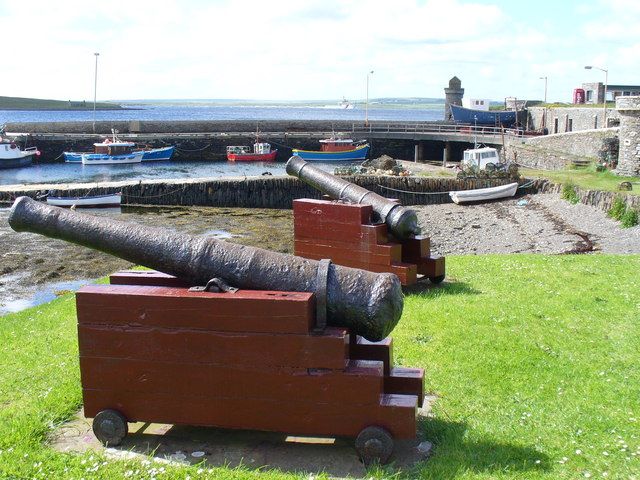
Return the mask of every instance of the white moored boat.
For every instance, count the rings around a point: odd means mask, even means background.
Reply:
[[[36,147],[30,147],[22,150],[14,141],[0,136],[0,168],[16,168],[30,165],[34,156],[38,156],[41,154]],[[0,128],[0,134],[4,132],[4,124]]]
[[[454,203],[458,204],[462,203],[484,201],[514,196],[519,186],[517,182],[500,186],[469,190],[453,191],[449,192],[449,195]]]
[[[100,195],[94,196],[72,197],[53,197],[51,196],[47,197],[47,203],[54,206],[65,207],[89,208],[106,207],[119,207],[121,204],[121,193],[115,193],[113,194]]]

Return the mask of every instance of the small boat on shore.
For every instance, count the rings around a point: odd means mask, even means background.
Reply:
[[[500,186],[469,190],[453,191],[449,192],[449,195],[453,202],[457,204],[491,200],[502,198],[513,197],[518,189],[518,182],[512,183]]]
[[[271,150],[271,144],[264,142],[261,143],[257,142],[253,146],[253,150],[252,152],[249,146],[228,146],[226,150],[227,160],[232,161],[274,161],[277,154],[277,150]]]
[[[68,197],[48,196],[46,201],[50,205],[61,207],[90,208],[119,207],[121,204],[121,193],[113,193],[115,194],[98,195],[94,196],[72,197]]]
[[[342,139],[331,137],[332,138],[320,140],[321,146],[321,151],[314,151],[293,149],[292,154],[301,158],[306,161],[361,161],[366,159],[370,148],[369,144],[365,142],[355,142],[351,139]]]
[[[29,147],[21,150],[15,142],[0,136],[0,169],[15,168],[29,166],[32,162],[34,156],[38,156],[41,154],[36,147]]]

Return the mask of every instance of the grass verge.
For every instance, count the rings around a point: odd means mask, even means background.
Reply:
[[[426,368],[426,390],[438,395],[433,418],[418,426],[435,445],[435,456],[412,471],[394,472],[393,466],[372,470],[373,477],[395,475],[400,478],[450,479],[493,478],[505,479],[632,478],[640,469],[640,369],[640,335],[638,327],[640,302],[639,255],[554,256],[510,255],[455,257],[448,258],[448,282],[441,287],[407,294],[403,319],[394,333],[396,363]],[[98,454],[65,454],[52,451],[45,442],[50,431],[80,408],[80,393],[73,295],[67,295],[51,303],[0,318],[0,478],[260,478],[308,478],[308,474],[298,475],[270,470],[182,467],[149,465],[133,460],[109,460]]]
[[[522,167],[519,170],[520,174],[528,178],[545,178],[555,183],[570,183],[575,185],[582,189],[592,190],[617,191],[621,182],[625,181],[633,183],[634,190],[626,192],[623,194],[636,195],[640,195],[640,177],[621,177],[609,171],[598,172],[593,168],[568,169],[552,171],[546,171]]]

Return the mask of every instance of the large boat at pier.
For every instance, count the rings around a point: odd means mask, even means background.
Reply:
[[[17,168],[30,165],[32,162],[34,156],[39,156],[40,154],[36,146],[22,149],[13,141],[0,137],[0,169],[9,168]]]
[[[293,149],[292,153],[307,161],[358,161],[365,160],[370,149],[370,145],[365,141],[356,142],[352,139],[343,139],[332,137],[331,138],[320,140],[321,147],[321,151],[316,151]]]
[[[494,126],[498,127],[502,126],[509,127],[516,123],[517,119],[517,111],[513,110],[485,110],[466,108],[458,105],[450,104],[451,113],[455,122],[472,125]]]

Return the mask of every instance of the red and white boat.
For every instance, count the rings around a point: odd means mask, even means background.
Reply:
[[[272,151],[270,143],[254,143],[252,152],[249,146],[227,146],[227,159],[230,161],[274,161],[277,154],[277,149]]]

